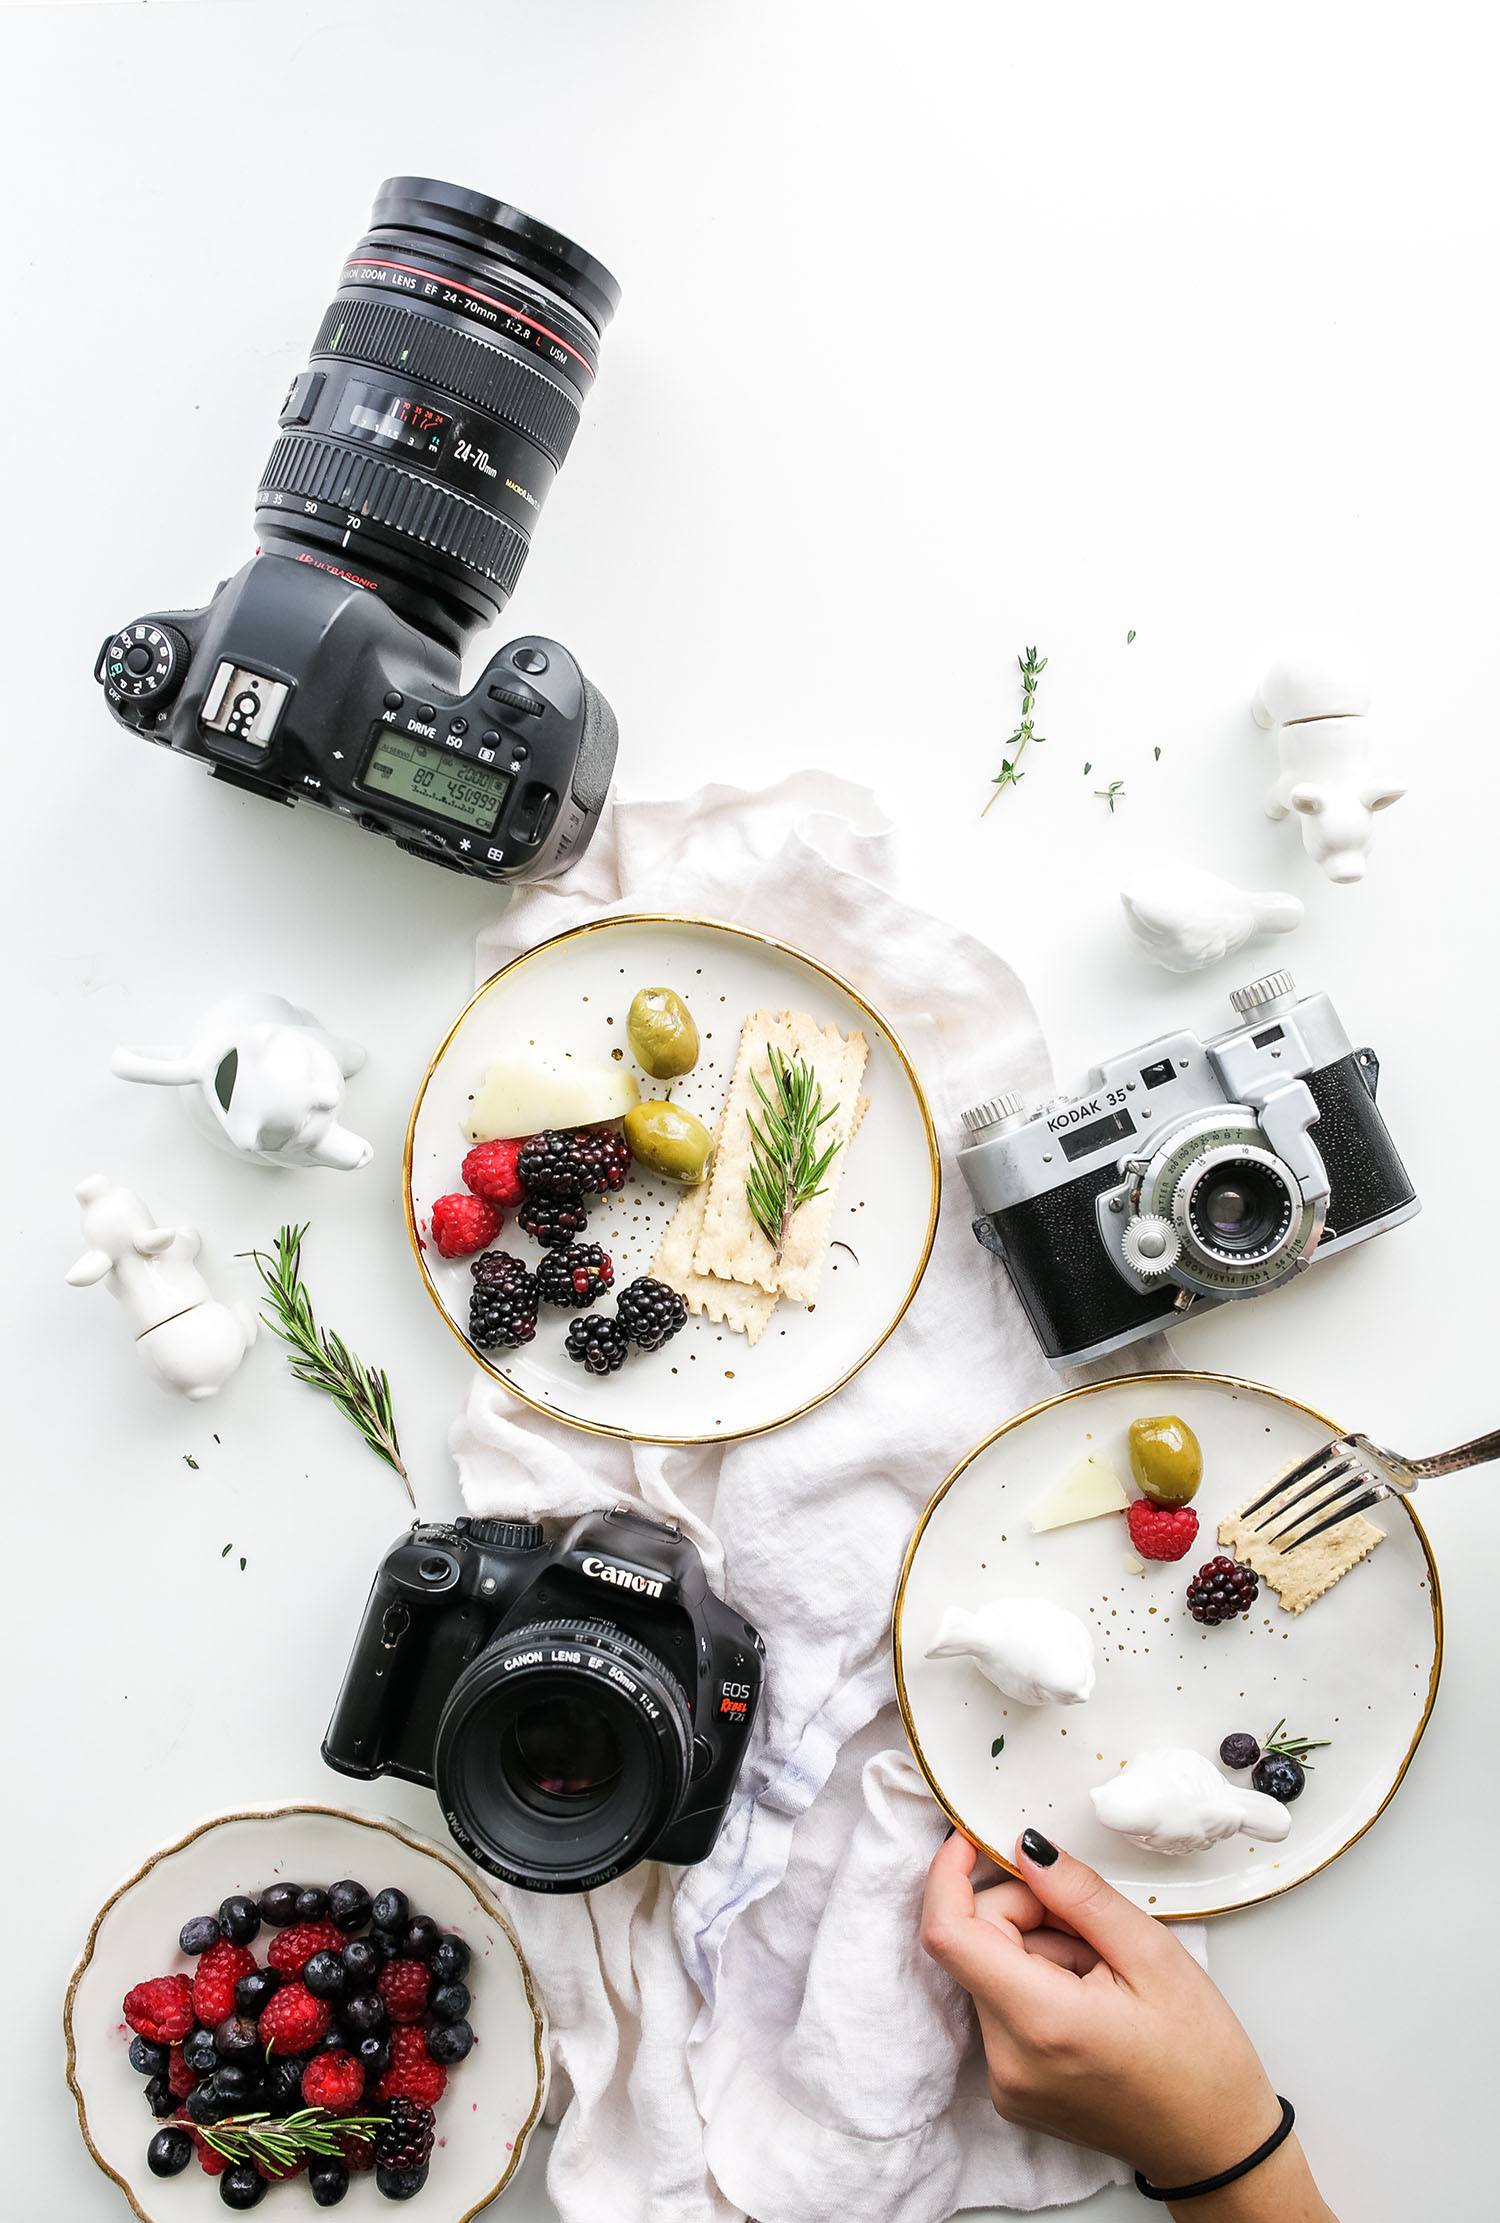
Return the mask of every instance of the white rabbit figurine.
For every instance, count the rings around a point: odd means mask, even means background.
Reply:
[[[75,1288],[105,1283],[124,1309],[140,1353],[160,1381],[197,1402],[213,1396],[233,1376],[257,1332],[256,1314],[250,1307],[218,1303],[195,1265],[201,1241],[195,1229],[158,1226],[137,1194],[96,1174],[76,1187],[87,1247],[65,1276]]]
[[[1204,1755],[1187,1748],[1159,1748],[1141,1752],[1123,1770],[1090,1793],[1098,1821],[1145,1849],[1175,1856],[1202,1850],[1238,1833],[1269,1842],[1281,1842],[1288,1836],[1291,1818],[1286,1806],[1264,1794],[1230,1784]]]
[[[1129,929],[1140,946],[1164,968],[1177,974],[1200,970],[1239,949],[1255,935],[1290,932],[1302,922],[1304,906],[1296,896],[1273,891],[1251,892],[1199,868],[1169,863],[1141,875],[1120,894]]]
[[[1078,1616],[1044,1598],[1011,1598],[989,1601],[975,1613],[954,1605],[945,1611],[936,1635],[926,1650],[926,1658],[967,1657],[1002,1693],[1028,1706],[1083,1703],[1091,1696],[1095,1681],[1093,1642],[1088,1629]]]
[[[1341,670],[1306,660],[1288,660],[1270,667],[1251,706],[1257,724],[1278,734],[1279,772],[1266,800],[1266,814],[1277,821],[1294,811],[1300,816],[1303,846],[1334,882],[1349,883],[1362,879],[1373,834],[1373,816],[1405,795],[1405,786],[1372,766],[1367,714],[1370,706],[1369,690]]]
[[[345,1081],[363,1066],[366,1053],[360,1045],[327,1032],[312,1015],[277,995],[245,994],[226,1000],[203,1014],[184,1049],[118,1048],[111,1069],[126,1080],[188,1088],[186,1103],[195,1125],[223,1145],[264,1165],[314,1166],[352,1172],[366,1165],[374,1154],[370,1144],[339,1123]]]

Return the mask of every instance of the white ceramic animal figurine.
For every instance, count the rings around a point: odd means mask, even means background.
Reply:
[[[114,1053],[111,1069],[122,1079],[190,1089],[186,1102],[195,1125],[227,1147],[260,1163],[276,1166],[313,1166],[349,1171],[363,1167],[373,1156],[372,1146],[339,1122],[346,1080],[364,1065],[366,1053],[360,1045],[326,1031],[312,1014],[275,995],[246,994],[226,1000],[203,1014],[185,1048],[121,1048]]]
[[[1204,1755],[1187,1748],[1159,1748],[1140,1753],[1118,1774],[1090,1793],[1098,1821],[1143,1848],[1171,1856],[1204,1850],[1237,1833],[1277,1844],[1288,1836],[1291,1818],[1287,1807],[1267,1795],[1230,1784]]]
[[[1044,1598],[1011,1598],[991,1601],[974,1613],[958,1606],[949,1606],[926,1653],[927,1658],[966,1657],[1004,1694],[1028,1706],[1083,1703],[1091,1696],[1095,1681],[1094,1650],[1090,1632],[1078,1616]]]
[[[1298,897],[1274,891],[1248,892],[1210,872],[1189,866],[1169,863],[1143,873],[1120,895],[1129,929],[1140,946],[1164,968],[1177,974],[1200,970],[1237,950],[1255,936],[1291,932],[1301,923],[1305,909]]]
[[[1279,771],[1265,802],[1268,817],[1279,820],[1294,812],[1300,816],[1303,846],[1334,882],[1349,883],[1362,879],[1373,834],[1373,816],[1403,797],[1407,788],[1373,763],[1368,717],[1369,690],[1340,670],[1300,659],[1271,666],[1251,706],[1257,724],[1278,733]]]
[[[195,1264],[201,1240],[194,1228],[159,1226],[137,1194],[94,1174],[79,1184],[75,1193],[82,1210],[83,1230],[88,1246],[66,1274],[70,1285],[87,1288],[103,1281],[123,1308],[142,1357],[160,1381],[197,1402],[213,1396],[233,1376],[257,1332],[254,1309],[217,1302]]]

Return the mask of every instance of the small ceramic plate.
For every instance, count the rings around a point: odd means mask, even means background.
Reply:
[[[930,1253],[939,1204],[939,1161],[930,1114],[908,1057],[877,1013],[846,983],[792,948],[734,926],[657,915],[605,918],[540,944],[492,977],[465,1008],[436,1055],[413,1108],[406,1148],[406,1216],[417,1261],[437,1307],[480,1365],[533,1408],[595,1433],[668,1443],[707,1442],[757,1434],[797,1417],[837,1390],[886,1340],[914,1296]],[[437,1196],[459,1189],[469,1104],[490,1062],[503,1052],[535,1048],[600,1063],[616,1055],[650,1097],[666,1085],[646,1080],[630,1057],[625,1021],[634,992],[651,984],[674,987],[693,1011],[702,1040],[699,1062],[672,1095],[714,1129],[727,1090],[745,1017],[759,1007],[794,1007],[868,1038],[869,1056],[862,1087],[870,1106],[853,1144],[835,1212],[833,1248],[815,1305],[781,1305],[753,1350],[743,1336],[694,1316],[665,1349],[633,1355],[619,1372],[599,1380],[568,1359],[563,1345],[570,1314],[545,1305],[535,1342],[515,1352],[478,1353],[466,1335],[472,1279],[469,1260],[445,1261],[429,1241],[430,1211]],[[683,1191],[636,1166],[621,1193],[595,1201],[586,1237],[611,1253],[617,1289],[646,1272]],[[540,1249],[508,1221],[496,1246],[536,1262]]]
[[[373,1892],[391,1885],[406,1892],[413,1905],[470,1944],[475,2048],[455,2071],[437,2113],[437,2142],[419,2209],[446,2223],[468,2223],[497,2197],[518,2167],[526,2139],[540,2116],[547,2088],[546,2020],[515,1938],[484,1885],[453,1856],[396,1824],[367,1814],[290,1804],[218,1817],[155,1854],[108,1900],[95,1919],[69,1987],[64,2014],[69,2079],[84,2139],[96,2163],[119,2185],[140,2223],[189,2223],[224,2213],[215,2184],[194,2162],[178,2177],[159,2181],[146,2168],[146,2149],[156,2128],[127,2055],[131,2034],[120,2014],[124,1996],[139,1980],[194,1967],[177,1947],[177,1933],[190,1915],[213,1910],[231,1892],[257,1893],[279,1878],[325,1884],[355,1876]],[[272,2186],[265,2212],[286,2219],[320,2214],[303,2175]],[[341,2214],[388,2212],[370,2177],[356,2176]],[[254,1949],[263,1958],[264,1930]]]
[[[1338,1425],[1265,1387],[1188,1372],[1115,1380],[1067,1393],[1020,1416],[975,1449],[942,1484],[916,1528],[898,1589],[893,1626],[899,1703],[914,1752],[938,1800],[963,1831],[1006,1867],[1020,1829],[1031,1823],[1100,1870],[1121,1890],[1159,1916],[1189,1918],[1236,1910],[1277,1895],[1325,1867],[1370,1828],[1394,1794],[1419,1743],[1436,1694],[1442,1651],[1441,1595],[1427,1538],[1409,1504],[1396,1500],[1376,1510],[1387,1541],[1298,1617],[1285,1612],[1264,1584],[1249,1617],[1210,1628],[1193,1622],[1183,1597],[1190,1576],[1217,1551],[1217,1524],[1283,1470],[1340,1432]],[[1293,1735],[1333,1740],[1314,1757],[1285,1842],[1266,1846],[1237,1835],[1202,1853],[1170,1857],[1141,1850],[1097,1822],[1088,1793],[1144,1748],[1185,1745],[1215,1760],[1225,1735],[1244,1730],[1262,1740],[1284,1716]],[[1185,1560],[1127,1571],[1131,1552],[1123,1513],[1033,1536],[1028,1509],[1085,1452],[1102,1456],[1130,1487],[1126,1429],[1135,1416],[1177,1412],[1201,1439],[1200,1533]],[[1082,1616],[1095,1638],[1097,1686],[1086,1704],[1031,1708],[1004,1697],[965,1659],[924,1657],[947,1604],[974,1608],[1001,1594],[1044,1596]]]

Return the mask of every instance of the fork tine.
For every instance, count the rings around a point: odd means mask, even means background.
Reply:
[[[1290,1498],[1275,1506],[1257,1526],[1256,1533],[1270,1526],[1272,1522],[1281,1522],[1281,1527],[1276,1533],[1284,1532],[1285,1528],[1297,1525],[1295,1520],[1287,1521],[1284,1517],[1300,1502],[1329,1483],[1337,1481],[1341,1487],[1348,1487],[1348,1478],[1359,1471],[1351,1457],[1346,1456],[1317,1472]],[[1309,1508],[1300,1518],[1306,1518],[1314,1508]]]
[[[1283,1553],[1287,1553],[1344,1521],[1380,1502],[1389,1492],[1388,1485],[1374,1484],[1349,1502],[1340,1506],[1338,1510],[1289,1544],[1281,1546]]]
[[[1321,1446],[1313,1453],[1287,1470],[1283,1470],[1263,1494],[1244,1509],[1240,1517],[1245,1518],[1258,1511],[1284,1490],[1312,1474],[1340,1449],[1341,1439],[1336,1438]]]
[[[1352,1461],[1341,1462],[1341,1476],[1327,1494],[1282,1520],[1266,1539],[1268,1543],[1275,1544],[1308,1521],[1332,1508],[1338,1501],[1360,1487],[1370,1485],[1375,1478]],[[1334,1480],[1331,1474],[1323,1479]]]

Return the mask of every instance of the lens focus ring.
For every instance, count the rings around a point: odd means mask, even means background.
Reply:
[[[311,350],[313,357],[326,356],[391,369],[479,407],[532,442],[560,469],[581,416],[577,403],[545,375],[482,338],[385,301],[344,299],[331,304]]]
[[[374,454],[357,454],[338,442],[294,431],[277,440],[261,479],[259,501],[278,493],[329,504],[453,558],[496,584],[507,598],[513,590],[528,553],[528,541],[516,527],[430,479],[420,477]]]

